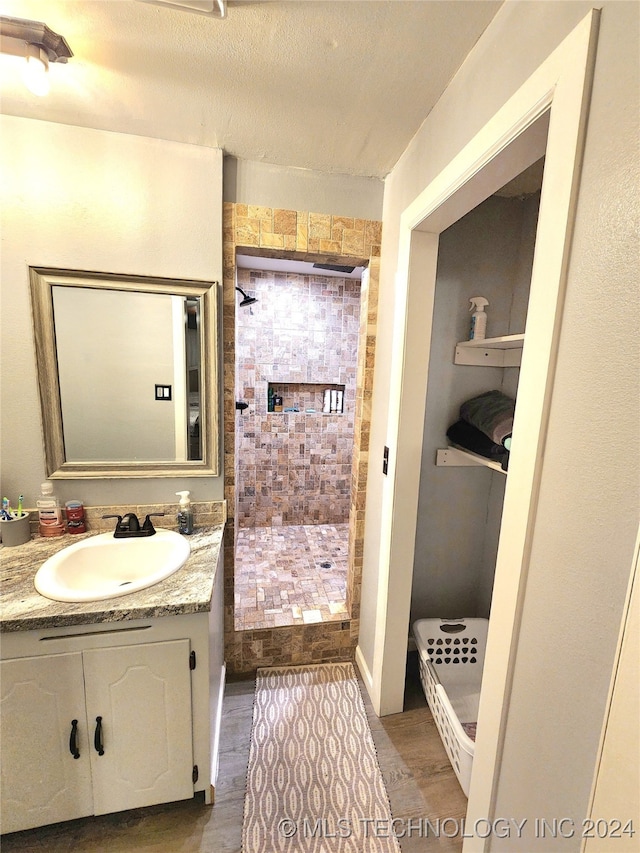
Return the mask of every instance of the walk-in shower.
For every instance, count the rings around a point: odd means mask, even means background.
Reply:
[[[309,267],[308,273],[238,268],[238,290],[243,295],[254,293],[253,301],[260,300],[260,311],[236,313],[236,399],[249,405],[236,419],[236,483],[235,630],[273,627],[348,618],[346,602],[351,474],[353,450],[360,309],[360,279],[343,275],[328,276]]]

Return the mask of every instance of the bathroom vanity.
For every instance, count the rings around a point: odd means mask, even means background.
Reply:
[[[0,666],[1,687],[0,720],[2,746],[1,832],[5,833],[95,814],[101,814],[194,797],[195,792],[203,792],[205,801],[211,804],[217,771],[218,741],[224,683],[222,569],[222,524],[199,530],[190,538],[191,556],[173,576],[144,590],[108,600],[83,603],[62,603],[39,596],[32,583],[37,569],[51,554],[71,543],[69,535],[58,539],[38,539],[14,549],[3,549],[0,600],[1,657]]]

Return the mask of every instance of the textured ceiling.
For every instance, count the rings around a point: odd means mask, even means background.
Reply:
[[[0,0],[0,13],[42,21],[66,38],[75,55],[67,65],[51,65],[51,94],[44,99],[33,96],[22,86],[13,58],[1,57],[0,92],[2,112],[45,120],[223,148],[226,153],[245,159],[330,172],[382,177],[389,172],[461,63],[499,8],[503,0],[409,0],[364,0],[280,2],[230,0],[226,20],[133,0]]]

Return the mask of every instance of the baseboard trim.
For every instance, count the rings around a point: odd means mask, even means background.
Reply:
[[[371,697],[373,691],[373,677],[368,667],[363,654],[359,645],[357,645],[355,652],[355,661],[359,671],[364,681],[368,691]]]

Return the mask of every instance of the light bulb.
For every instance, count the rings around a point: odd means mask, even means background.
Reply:
[[[44,50],[33,44],[28,44],[26,50],[26,65],[23,71],[23,78],[26,86],[32,93],[38,96],[44,96],[48,94],[50,89],[48,74],[48,58]]]

